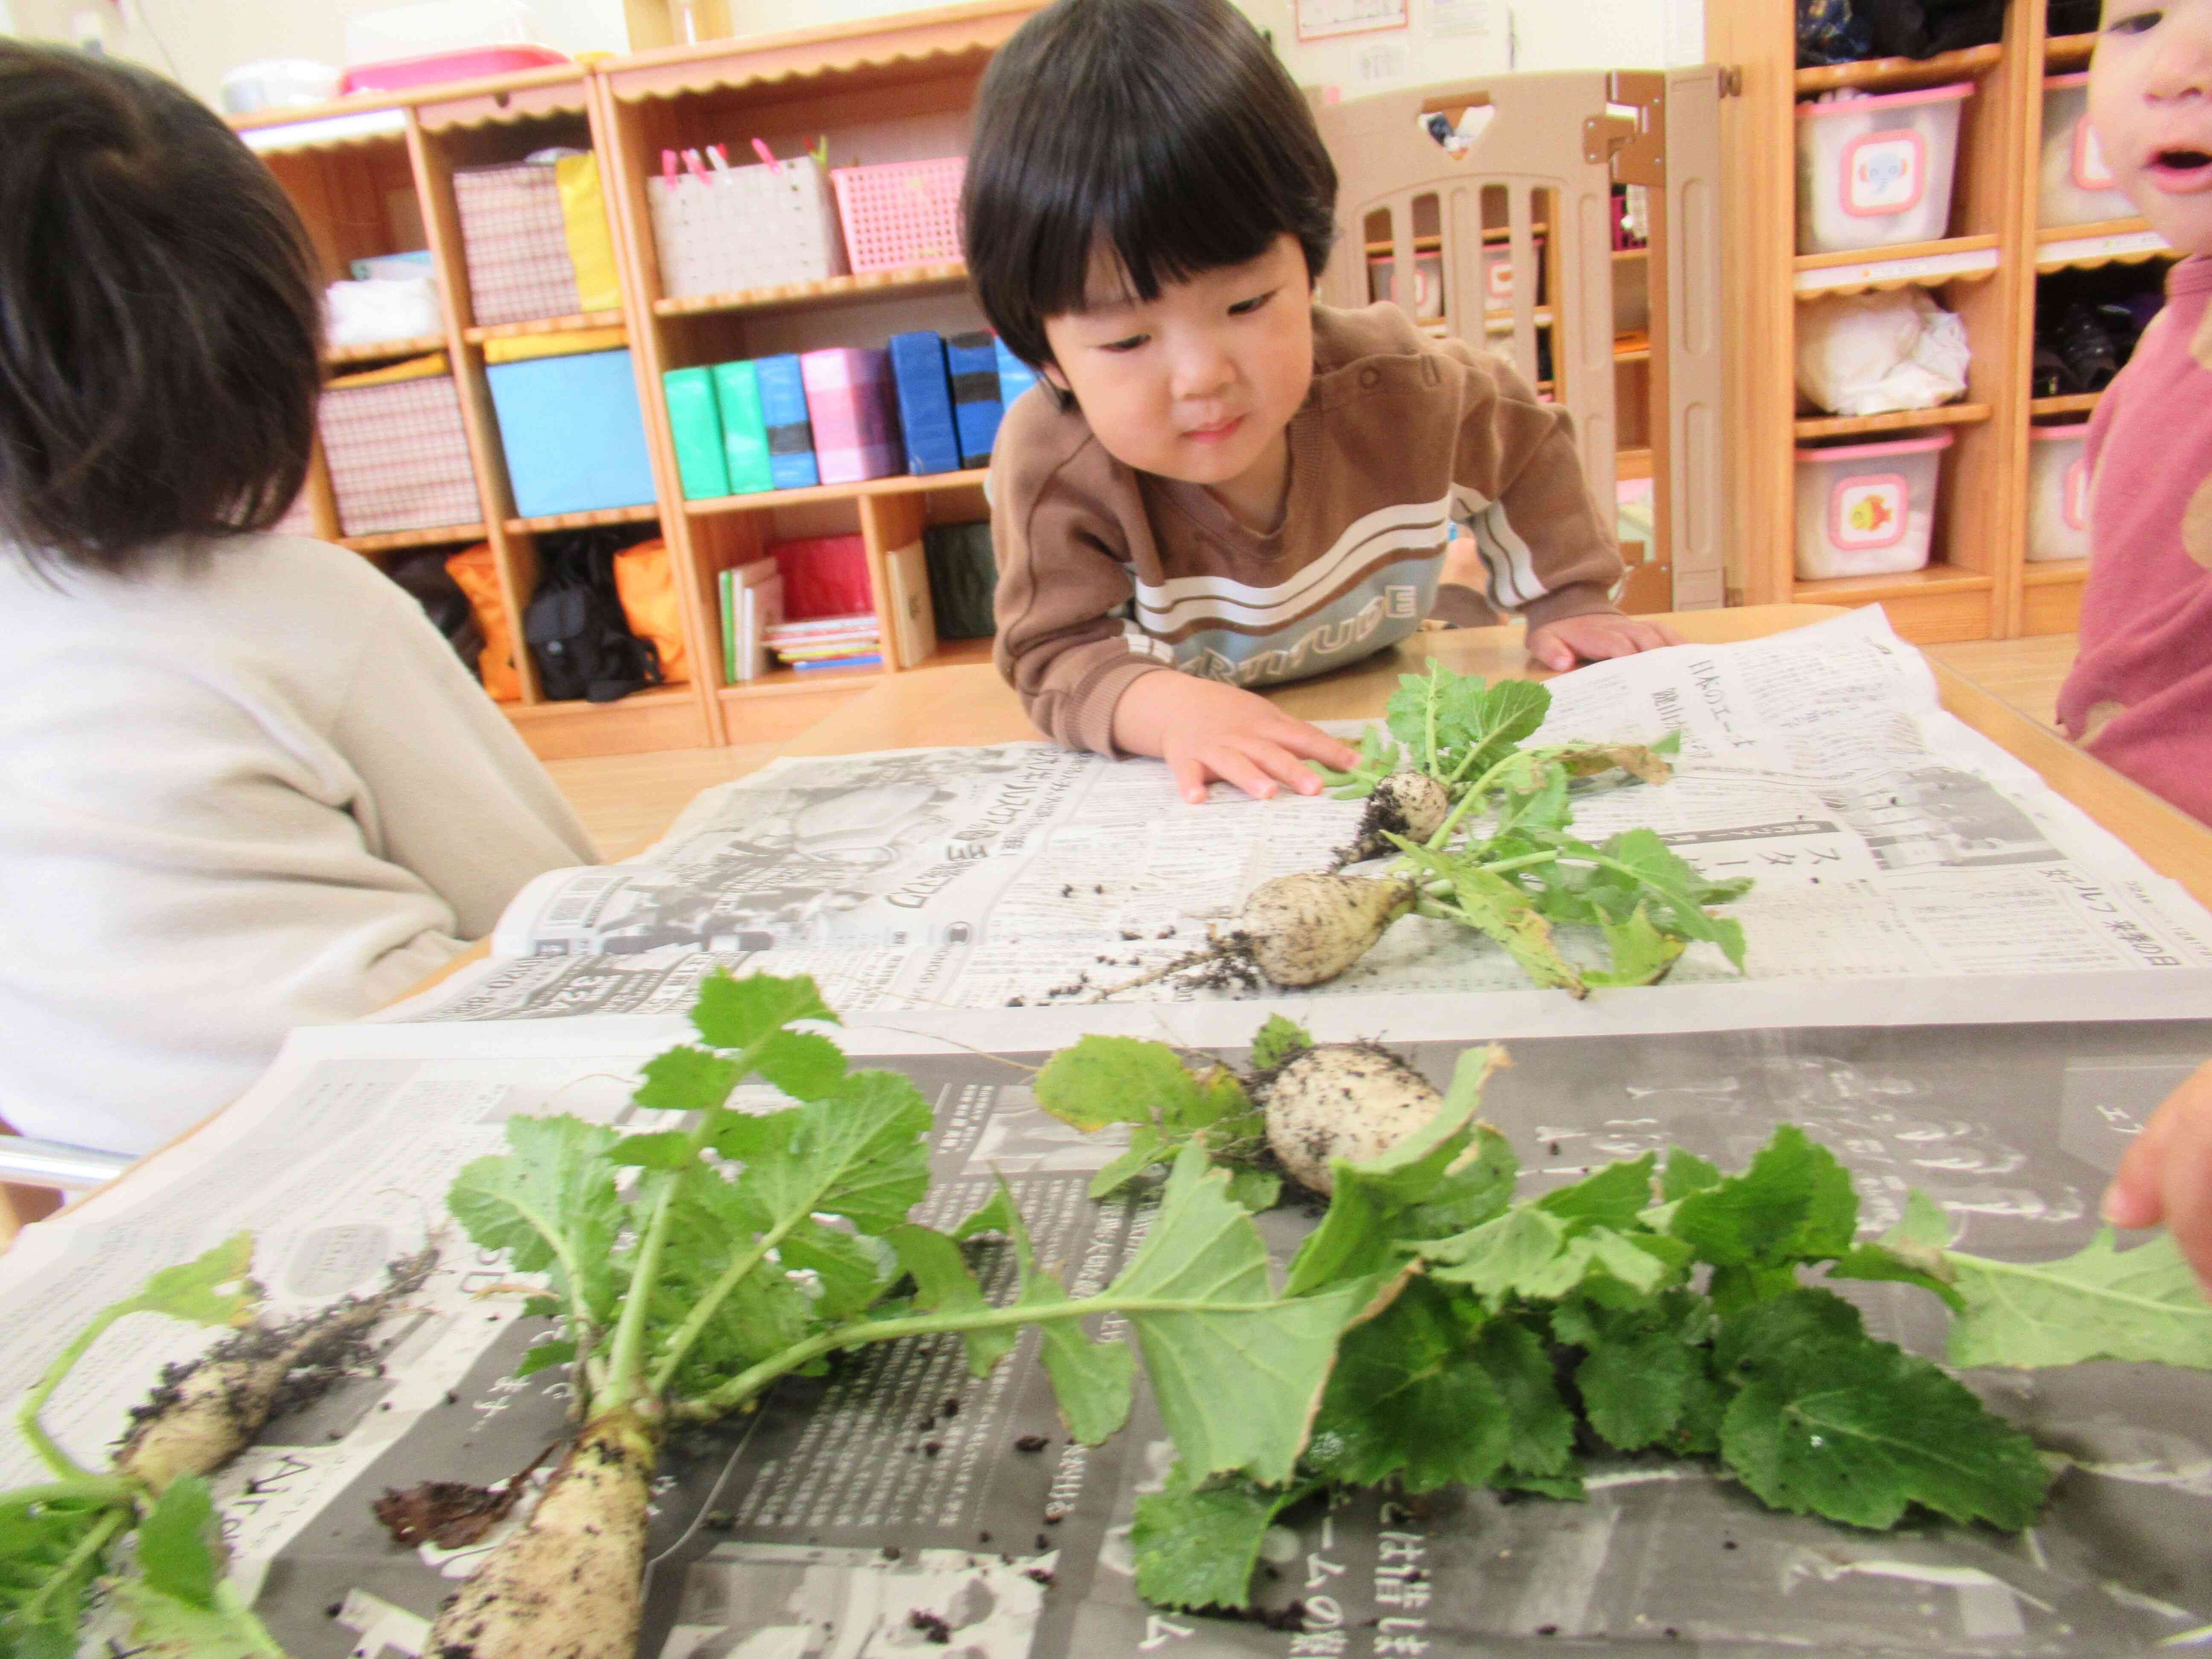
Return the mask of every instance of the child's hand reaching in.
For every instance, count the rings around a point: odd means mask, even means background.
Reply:
[[[2164,1223],[2200,1279],[2212,1295],[2212,1063],[2207,1063],[2162,1103],[2124,1156],[2100,1206],[2105,1218],[2116,1227],[2135,1231]]]
[[[1680,635],[1666,625],[1613,612],[1595,612],[1569,617],[1529,629],[1526,640],[1526,650],[1545,667],[1562,672],[1571,669],[1580,662],[1611,659],[1684,642]]]
[[[1358,751],[1249,690],[1170,670],[1142,675],[1123,692],[1113,715],[1113,741],[1127,752],[1165,759],[1186,801],[1203,802],[1209,782],[1217,778],[1257,799],[1271,798],[1281,786],[1310,796],[1325,786],[1304,762],[1312,759],[1341,770],[1358,764]]]

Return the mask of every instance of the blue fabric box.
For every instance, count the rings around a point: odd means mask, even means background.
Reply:
[[[657,500],[630,351],[624,349],[538,358],[487,366],[486,374],[501,432],[518,516],[532,517],[653,504]]]
[[[1038,377],[1034,370],[1015,356],[1004,343],[994,337],[1002,410],[1010,410],[1018,398],[1036,382]]]
[[[888,341],[909,474],[921,475],[958,471],[963,459],[957,432],[945,344],[938,334],[925,331],[893,335]]]

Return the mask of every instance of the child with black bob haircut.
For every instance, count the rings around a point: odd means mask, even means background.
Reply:
[[[299,493],[312,454],[322,335],[319,287],[299,221],[270,171],[210,112],[165,80],[100,58],[0,40],[0,658],[10,678],[0,720],[0,1118],[24,1133],[122,1152],[149,1151],[243,1092],[295,1024],[349,1019],[392,999],[489,927],[532,875],[593,857],[581,825],[413,600],[360,556],[313,541],[264,534]]]
[[[1435,599],[1450,521],[1468,528],[1487,569],[1492,603],[1527,619],[1530,653],[1553,668],[1676,642],[1663,628],[1620,616],[1608,595],[1623,571],[1614,538],[1584,485],[1567,420],[1492,355],[1425,336],[1392,304],[1346,312],[1312,301],[1334,236],[1335,173],[1304,100],[1253,27],[1224,0],[1058,0],[1020,27],[994,57],[979,91],[963,199],[967,258],[981,307],[1012,351],[1039,369],[1043,383],[1008,410],[994,450],[990,492],[999,579],[995,660],[1041,729],[1073,748],[1164,757],[1192,801],[1216,778],[1258,796],[1321,787],[1306,762],[1351,764],[1351,750],[1248,689],[1316,675],[1368,656],[1417,630]]]

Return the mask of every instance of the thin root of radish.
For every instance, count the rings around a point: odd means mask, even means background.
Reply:
[[[159,1493],[179,1476],[208,1474],[244,1448],[270,1417],[311,1402],[368,1356],[367,1335],[398,1300],[422,1286],[438,1258],[434,1246],[388,1265],[386,1288],[371,1296],[349,1297],[281,1327],[252,1327],[224,1340],[198,1361],[167,1368],[151,1396],[134,1410],[115,1459],[117,1469]]]

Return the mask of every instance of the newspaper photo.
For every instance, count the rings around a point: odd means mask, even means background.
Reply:
[[[1131,984],[1208,942],[1261,880],[1324,867],[1353,835],[1362,803],[1287,795],[1257,802],[1221,786],[1200,806],[1182,801],[1160,763],[1112,761],[1039,743],[781,760],[699,797],[658,844],[625,864],[549,872],[520,894],[495,930],[489,958],[386,1017],[434,1022],[663,1012],[685,1006],[700,975],[717,965],[814,974],[846,1012],[1021,1009],[1097,1000],[1171,1002],[1250,994],[1180,977]],[[1711,878],[1752,878],[1752,890],[1729,908],[1749,940],[1742,977],[1711,945],[1692,945],[1668,984],[1848,986],[1882,981],[2124,973],[2144,980],[2212,969],[2212,915],[2002,750],[1942,710],[1927,661],[1871,610],[1741,645],[1680,647],[1593,665],[1549,683],[1553,707],[1535,742],[1681,740],[1674,780],[1661,787],[1593,780],[1576,788],[1576,832],[1590,841],[1644,825]],[[1500,948],[1452,922],[1404,918],[1352,969],[1298,996],[1515,994],[1528,981]]]
[[[1130,1424],[1097,1448],[1070,1441],[1029,1336],[980,1380],[951,1337],[870,1347],[818,1378],[789,1377],[753,1413],[672,1438],[654,1487],[642,1656],[870,1659],[938,1651],[1005,1659],[1104,1655],[1478,1656],[1552,1638],[1591,1653],[1644,1653],[1662,1640],[1732,1653],[2023,1655],[2135,1652],[2212,1634],[2212,1559],[2197,1546],[2212,1514],[2212,1376],[2141,1364],[1963,1376],[1992,1407],[2032,1434],[2058,1472],[2045,1512],[2023,1534],[1924,1522],[1877,1534],[1767,1510],[1706,1460],[1591,1456],[1582,1503],[1450,1487],[1415,1500],[1377,1492],[1291,1508],[1262,1541],[1253,1612],[1236,1618],[1162,1610],[1135,1595],[1130,1527],[1136,1499],[1161,1485],[1173,1453],[1142,1389]],[[468,1244],[442,1211],[447,1184],[519,1114],[567,1113],[627,1127],[649,1118],[629,1098],[648,1054],[633,1020],[352,1027],[304,1030],[245,1102],[119,1185],[26,1235],[0,1265],[0,1395],[18,1398],[92,1313],[240,1228],[255,1235],[254,1269],[278,1315],[376,1285],[387,1258],[434,1243],[438,1270],[379,1330],[372,1362],[310,1407],[275,1420],[215,1481],[240,1585],[292,1659],[418,1659],[437,1607],[522,1514],[461,1550],[392,1545],[371,1514],[374,1499],[428,1479],[494,1483],[535,1465],[569,1432],[563,1370],[511,1375],[550,1322],[525,1316],[515,1274]],[[1941,1203],[1970,1251],[2009,1260],[2046,1260],[2088,1241],[2098,1193],[2149,1110],[2212,1049],[2212,1020],[1741,1030],[1517,1041],[1483,1109],[1521,1158],[1522,1195],[1538,1195],[1612,1160],[1676,1146],[1737,1169],[1781,1122],[1799,1124],[1850,1167],[1867,1237],[1892,1224],[1914,1187]],[[861,1024],[839,1035],[854,1058],[904,1071],[934,1103],[933,1186],[916,1219],[949,1222],[1004,1178],[1036,1242],[1078,1296],[1108,1282],[1149,1226],[1156,1183],[1093,1202],[1087,1180],[1121,1150],[1116,1132],[1084,1136],[1039,1110],[1026,1079],[1043,1054],[981,1052]],[[64,1447],[94,1466],[164,1362],[199,1352],[209,1334],[141,1313],[94,1348],[46,1413]],[[1863,1282],[1844,1287],[1878,1335],[1940,1353],[1942,1309],[1917,1288]],[[1218,1006],[1192,1033],[1239,1064],[1260,1009]],[[1278,1271],[1311,1222],[1299,1205],[1261,1218]],[[1431,1079],[1448,1078],[1461,1043],[1437,1040],[1406,1051]],[[988,1296],[1010,1293],[1007,1251],[972,1246]],[[39,1466],[9,1437],[0,1486],[40,1480]]]

